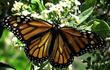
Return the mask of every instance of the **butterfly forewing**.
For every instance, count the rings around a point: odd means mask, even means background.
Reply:
[[[50,31],[51,31],[51,28],[54,27],[50,24],[46,22],[39,20],[35,19],[37,20],[35,20],[29,17],[21,16],[8,16],[10,17],[6,17],[4,20],[4,21],[3,25],[8,29],[14,33],[14,35],[16,35],[18,39],[19,39],[26,44],[25,50],[26,54],[29,58],[30,59],[33,61],[41,62],[45,60],[46,58],[47,60],[48,54],[48,53],[50,45],[52,39],[52,35]]]
[[[46,22],[40,21],[42,20],[36,20],[38,19],[35,20],[29,17],[21,16],[9,16],[5,18],[4,21],[3,25],[8,29],[14,33],[20,40],[25,41],[29,40],[31,38],[41,34],[42,33],[46,32],[47,31],[52,28],[52,25]]]

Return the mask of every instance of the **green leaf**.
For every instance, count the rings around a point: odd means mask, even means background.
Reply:
[[[92,7],[96,6],[97,0],[85,0],[84,3],[83,2],[80,8],[81,8],[81,11],[83,11],[91,7]]]
[[[92,13],[93,11],[93,7],[90,7],[90,8],[86,10],[79,15],[80,20],[80,24],[81,23],[87,19]]]
[[[104,5],[107,0],[100,0],[100,3]]]
[[[40,11],[42,11],[46,8],[45,7],[43,3],[43,1],[37,0],[32,0],[32,3],[37,3],[39,6]]]
[[[87,0],[85,1],[88,6],[90,7],[96,5],[97,0]]]
[[[108,23],[105,22],[105,21],[97,19],[91,21],[87,24],[92,25],[91,29],[93,29],[91,30],[97,33],[103,37],[105,38],[106,36],[110,34],[110,25],[109,27]]]

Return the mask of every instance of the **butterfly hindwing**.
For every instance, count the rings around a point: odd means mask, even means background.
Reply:
[[[69,48],[70,50],[71,48],[72,54],[73,56],[80,55],[81,55],[92,50],[94,50],[102,46],[103,46],[104,42],[102,38],[96,34],[92,32],[88,31],[85,32],[79,31],[73,28],[69,27],[64,27],[60,29],[63,35],[66,39],[69,45],[70,45]]]
[[[53,47],[52,54],[50,56],[50,63],[54,66],[60,68],[66,67],[67,66],[72,63],[72,60],[74,57],[75,56],[81,55],[92,50],[94,50],[98,48],[103,45],[103,39],[101,38],[96,34],[92,32],[88,31],[85,32],[79,31],[71,27],[63,27],[59,29],[57,33],[56,31],[57,35],[55,38],[54,45],[52,45]]]
[[[52,38],[52,34],[49,32],[46,33],[42,36],[39,37],[32,40],[31,43],[28,44],[26,48],[25,46],[25,50],[26,54],[31,61],[40,63],[41,62],[45,61],[49,56],[49,54],[48,53],[51,42]]]
[[[62,68],[68,66],[72,61],[73,57],[71,56],[72,52],[70,51],[69,47],[66,42],[65,42],[60,34],[59,33],[55,39],[53,46],[53,49],[49,59],[51,64],[55,67]]]

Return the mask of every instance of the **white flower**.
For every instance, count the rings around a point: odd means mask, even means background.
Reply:
[[[44,10],[40,13],[44,13],[47,14],[51,11],[46,9]]]
[[[61,24],[68,25],[69,23],[67,19],[66,18],[62,18],[61,20]]]
[[[15,38],[14,36],[12,39],[13,42],[16,42],[17,40],[16,36]]]
[[[50,7],[54,5],[53,3],[48,2],[44,5],[47,7]]]
[[[15,36],[11,38],[13,39],[11,41],[14,46],[18,46],[20,45],[16,44],[18,40]]]
[[[66,2],[60,1],[59,0],[59,4],[63,7],[67,7],[67,6]]]
[[[79,16],[74,15],[76,14],[71,14],[70,12],[70,16],[75,19],[75,20],[78,24],[80,22],[79,17]]]
[[[48,13],[53,12],[55,13],[53,14],[57,14],[59,17],[60,19],[62,15],[61,16],[61,12],[65,11],[64,10],[63,7],[59,4],[55,4],[57,5],[53,5],[53,6],[49,8]],[[54,17],[56,17],[55,15]]]
[[[23,4],[24,3],[20,2],[15,1],[15,4],[13,6],[12,11],[20,11],[21,8]]]
[[[57,4],[55,6],[56,11],[64,11],[63,7],[61,6],[63,5]]]
[[[22,15],[26,16],[27,15],[31,14],[28,10],[24,10],[23,12],[22,10]]]
[[[68,70],[73,70],[72,67],[73,69],[72,64],[70,64],[68,68],[70,69]]]
[[[75,4],[77,5],[81,5],[81,3],[77,0],[75,0]]]
[[[44,10],[41,12],[42,19],[47,19],[48,17],[48,13],[49,15],[50,10],[46,10],[48,9]]]
[[[35,12],[31,14],[31,17],[38,18],[42,18],[42,16]]]
[[[61,4],[52,5],[54,4],[52,4],[49,8],[48,12],[50,12],[57,11],[55,12],[59,11],[64,11],[64,10]]]

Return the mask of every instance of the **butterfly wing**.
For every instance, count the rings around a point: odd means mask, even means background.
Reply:
[[[104,43],[104,40],[99,36],[95,33],[93,32],[87,31],[85,32],[79,31],[73,28],[68,27],[64,27],[60,29],[62,34],[64,35],[62,35],[64,39],[65,38],[66,38],[66,42],[70,45],[69,48],[71,49],[72,53],[73,56],[80,55],[84,54],[84,53],[92,51],[98,48],[103,47]]]
[[[35,20],[29,17],[21,16],[9,16],[5,18],[4,21],[3,26],[4,26],[11,31],[12,31],[17,38],[26,44],[25,51],[26,54],[30,60],[38,62],[41,62],[47,59],[48,57],[48,52],[50,44],[52,39],[52,35],[50,31],[51,31],[51,28],[54,27],[50,24],[41,20],[37,20],[37,19]]]
[[[104,43],[103,39],[96,34],[92,32],[83,32],[73,29],[75,28],[68,27],[64,27],[56,29],[56,27],[55,26],[41,20],[34,20],[29,17],[20,16],[16,16],[14,17],[7,17],[4,21],[3,25],[14,33],[18,38],[19,39],[26,44],[25,50],[26,54],[30,60],[37,62],[41,62],[49,58],[51,64],[56,67],[61,68],[68,66],[68,65],[72,62],[73,56],[80,55],[87,52],[98,48],[104,44]]]
[[[52,53],[50,57],[50,63],[54,66],[60,68],[66,67],[73,62],[72,61],[72,60],[74,56],[81,55],[85,53],[96,49],[102,46],[103,46],[104,42],[102,38],[96,34],[92,32],[86,31],[88,32],[82,32],[70,27],[63,27],[57,31],[59,32],[56,37],[53,45],[53,49]]]
[[[70,64],[71,64],[73,58],[71,54],[72,54],[72,53],[69,48],[69,46],[63,39],[60,33],[58,34],[57,35],[55,39],[53,46],[52,44],[53,48],[52,53],[51,52],[50,59],[49,58],[51,65],[55,67],[62,68],[68,66]]]

